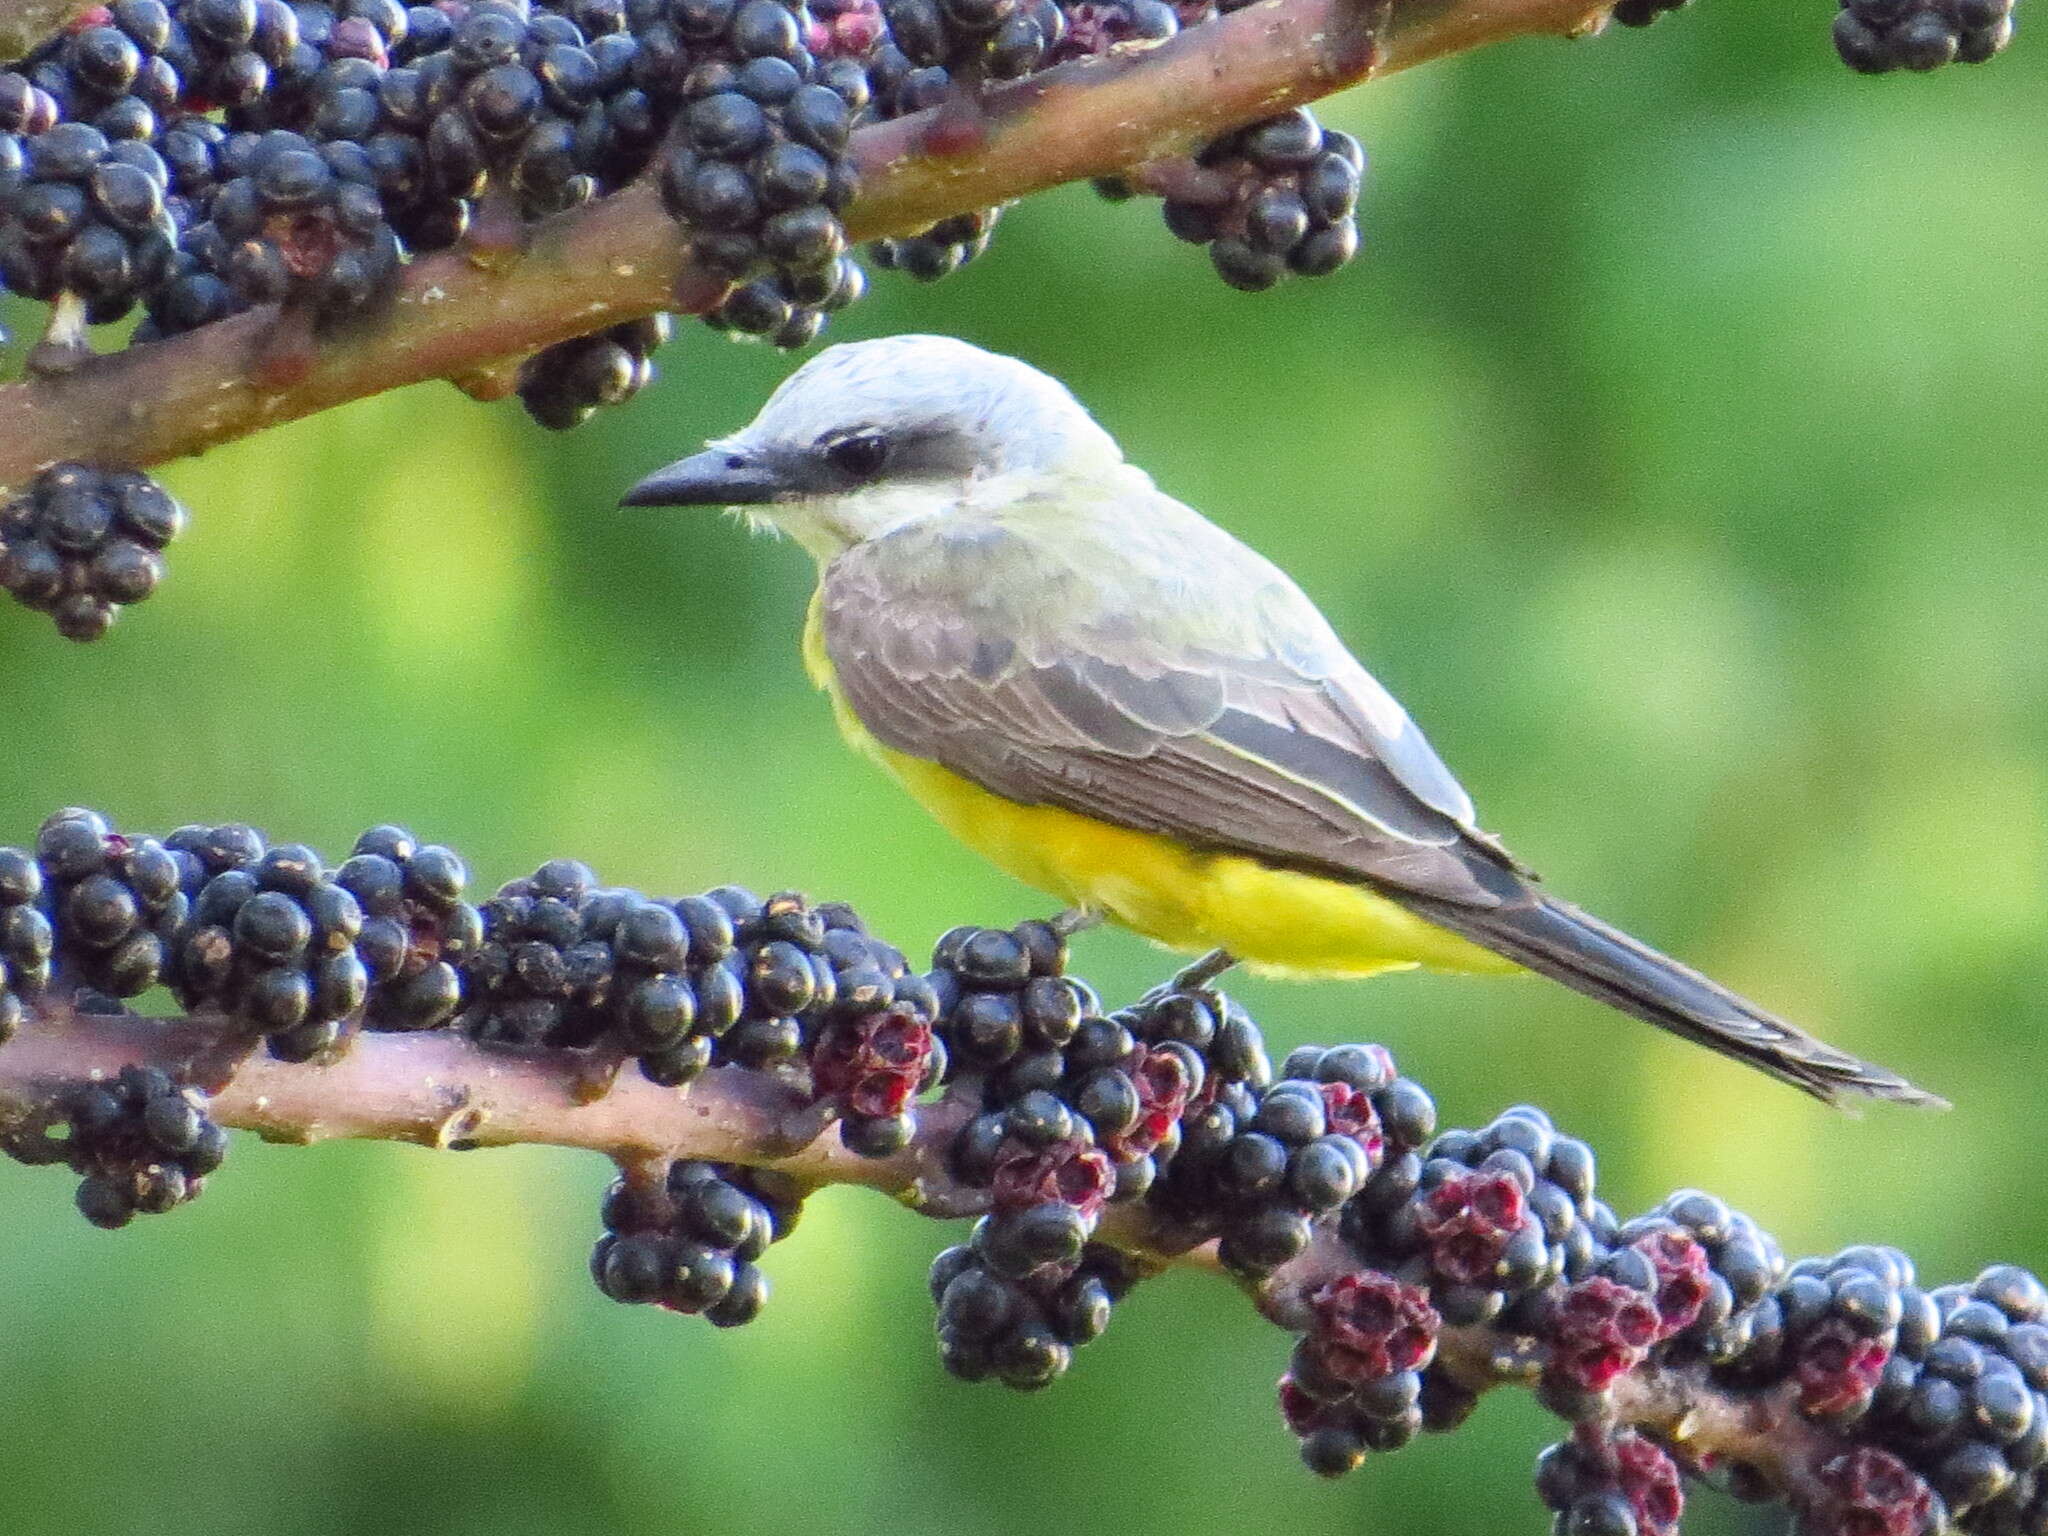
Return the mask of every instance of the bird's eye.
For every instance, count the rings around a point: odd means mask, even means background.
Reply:
[[[890,451],[890,441],[880,432],[856,432],[838,438],[825,446],[824,455],[834,469],[853,479],[866,480],[878,474],[887,462]]]

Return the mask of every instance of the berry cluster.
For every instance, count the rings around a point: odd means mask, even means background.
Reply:
[[[1656,1237],[1655,1250],[1667,1253],[1687,1251],[1673,1246],[1675,1238],[1689,1239],[1704,1259],[1705,1271],[1697,1280],[1704,1285],[1697,1317],[1681,1331],[1673,1347],[1699,1355],[1712,1364],[1726,1364],[1748,1352],[1760,1323],[1768,1330],[1772,1315],[1765,1303],[1786,1274],[1786,1260],[1776,1241],[1749,1218],[1715,1197],[1696,1190],[1682,1190],[1667,1198],[1650,1212],[1623,1225],[1614,1235],[1612,1247],[1629,1247],[1648,1237]]]
[[[1387,1452],[1407,1444],[1424,1426],[1423,1397],[1426,1373],[1435,1357],[1442,1320],[1423,1289],[1381,1272],[1344,1274],[1321,1287],[1310,1300],[1312,1323],[1298,1343],[1278,1391],[1283,1421],[1299,1439],[1304,1463],[1323,1476],[1343,1475],[1361,1465],[1369,1452]]]
[[[50,614],[59,632],[72,640],[89,641],[106,633],[122,607],[141,602],[153,592],[163,575],[162,549],[184,528],[186,510],[149,477],[132,471],[103,472],[77,463],[60,463],[42,470],[20,494],[0,507],[0,586],[25,606]]]
[[[656,316],[619,325],[554,345],[526,359],[519,368],[515,387],[526,410],[539,425],[563,431],[581,423],[601,407],[620,404],[637,394],[653,379],[652,351],[669,337],[667,316]]]
[[[461,1025],[477,1039],[521,1046],[608,1050],[636,1058],[645,1077],[677,1087],[717,1064],[765,1070],[793,1062],[822,1035],[830,1037],[815,1096],[836,1101],[848,1145],[880,1156],[901,1146],[909,1132],[903,1109],[934,1072],[936,1046],[930,993],[895,950],[869,938],[849,908],[811,905],[793,892],[762,899],[736,886],[667,901],[598,885],[592,871],[575,861],[557,860],[502,889],[481,907],[483,940],[461,969]]]
[[[1569,1438],[1547,1449],[1539,1459],[1535,1481],[1540,1499],[1557,1514],[1554,1529],[1558,1536],[1675,1536],[1685,1504],[1679,1469],[1665,1448],[1630,1429],[1608,1430],[1589,1423],[1579,1425]]]
[[[1231,1084],[1185,1122],[1180,1154],[1174,1160],[1161,1198],[1180,1214],[1207,1213],[1220,1225],[1219,1257],[1226,1267],[1246,1276],[1263,1275],[1296,1257],[1307,1247],[1315,1221],[1342,1208],[1380,1170],[1388,1156],[1408,1152],[1429,1130],[1434,1108],[1396,1074],[1391,1057],[1381,1048],[1305,1048],[1289,1055],[1279,1081],[1259,1095],[1256,1083]]]
[[[33,857],[18,849],[0,849],[0,1045],[4,1045],[21,1026],[30,1003],[46,989],[52,975],[53,927],[40,904],[44,883],[40,867]]]
[[[1884,1453],[1906,1481],[1917,1479],[1932,1494],[1915,1497],[1970,1530],[2031,1532],[2048,1529],[2048,1396],[2048,1292],[2032,1274],[2012,1266],[1992,1266],[1970,1284],[1920,1289],[1909,1259],[1894,1249],[1863,1247],[1793,1265],[1772,1297],[1776,1309],[1747,1353],[1722,1371],[1738,1380],[1791,1379],[1801,1413],[1826,1422],[1853,1426],[1856,1438]]]
[[[602,1218],[606,1231],[591,1254],[592,1277],[605,1295],[621,1303],[658,1305],[668,1311],[701,1315],[718,1327],[734,1327],[754,1320],[767,1300],[768,1283],[756,1263],[769,1245],[787,1235],[800,1213],[800,1194],[774,1176],[709,1162],[676,1159],[657,1183],[643,1185],[624,1175],[613,1182],[605,1197]]]
[[[1435,1112],[1417,1088],[1396,1077],[1385,1051],[1353,1047],[1290,1057],[1301,1078],[1276,1084],[1257,1029],[1237,1005],[1208,988],[1169,984],[1129,1008],[1105,1015],[1093,991],[1065,975],[1066,943],[1053,925],[1031,921],[1012,929],[957,928],[939,940],[932,976],[952,1093],[979,1107],[952,1144],[951,1168],[964,1185],[989,1189],[992,1209],[963,1250],[943,1257],[935,1288],[971,1272],[963,1294],[985,1299],[999,1282],[1032,1299],[996,1309],[1005,1329],[1026,1319],[1035,1345],[1014,1357],[990,1350],[1011,1334],[940,1317],[942,1358],[960,1374],[1035,1388],[1066,1367],[1072,1348],[1100,1330],[1064,1328],[1058,1299],[1089,1273],[1090,1240],[1106,1205],[1139,1202],[1194,1243],[1217,1237],[1222,1262],[1248,1278],[1269,1273],[1305,1250],[1317,1218],[1335,1213],[1370,1178],[1390,1144],[1402,1149],[1428,1136]],[[978,1300],[959,1303],[979,1319],[988,1309]]]
[[[1084,986],[1064,976],[1068,948],[1062,936],[1048,923],[1028,922],[1010,930],[958,927],[943,935],[935,947],[930,979],[941,1034],[948,1053],[949,1075],[971,1076],[982,1084],[994,1108],[1031,1089],[1052,1087],[1068,1065],[1065,1051],[1086,1018],[1100,1013],[1099,1000]]]
[[[92,8],[0,81],[0,286],[59,306],[63,334],[143,308],[141,342],[190,330],[259,303],[287,303],[330,325],[376,300],[406,257],[459,243],[517,244],[512,222],[557,213],[613,191],[652,166],[669,210],[687,225],[699,265],[736,285],[704,318],[715,328],[799,348],[866,288],[839,219],[856,188],[847,143],[858,124],[938,106],[980,86],[1125,44],[1157,41],[1218,14],[1216,5],[1155,0],[442,0],[119,0]],[[1355,250],[1356,146],[1300,112],[1219,141],[1204,157],[1230,192],[1208,210],[1219,267],[1239,286],[1268,286],[1282,271],[1330,272]],[[547,348],[521,368],[517,393],[537,422],[565,428],[642,387],[663,327],[639,321]],[[876,263],[929,281],[985,250],[999,210],[989,208],[874,247]],[[1197,216],[1184,208],[1172,220],[1184,233]]]
[[[869,254],[877,267],[901,272],[920,282],[938,281],[987,251],[1002,209],[993,207],[950,217],[913,236],[880,240],[869,246]]]
[[[137,1214],[162,1214],[200,1195],[206,1177],[221,1165],[227,1149],[226,1132],[207,1115],[205,1096],[158,1069],[128,1065],[109,1082],[81,1084],[65,1093],[58,1108],[68,1133],[62,1144],[62,1157],[81,1178],[75,1198],[80,1211],[94,1226],[112,1230],[124,1226]]]
[[[17,992],[47,985],[51,959],[66,985],[119,1000],[166,985],[184,1008],[226,1014],[283,1060],[307,1060],[337,1047],[344,1022],[365,1008],[372,1028],[429,1028],[449,1018],[463,994],[453,963],[473,955],[480,941],[480,919],[459,897],[467,874],[447,849],[419,847],[399,828],[375,828],[358,843],[355,857],[331,875],[312,851],[299,845],[270,846],[245,825],[186,826],[159,840],[116,833],[97,812],[69,808],[50,817],[38,832],[33,857],[0,849],[0,942]]]
[[[369,981],[362,1023],[371,1030],[408,1031],[436,1028],[450,1020],[462,1003],[463,989],[459,968],[476,954],[482,943],[482,919],[476,908],[463,899],[469,873],[459,857],[444,847],[420,844],[403,828],[385,825],[368,830],[356,843],[351,857],[335,872],[335,883],[353,896],[364,917],[354,944]]]
[[[186,867],[165,845],[149,838],[131,839],[112,832],[104,819],[88,810],[70,809],[50,817],[39,830],[34,853],[42,877],[44,902],[51,915],[57,939],[55,959],[68,981],[116,999],[135,997],[159,984],[188,917],[191,906],[184,886]]]
[[[1069,1255],[1063,1233],[1057,1243],[1062,1256],[1034,1263],[1035,1244],[1054,1246],[1027,1224],[991,1238],[990,1218],[983,1218],[971,1242],[946,1249],[935,1258],[930,1273],[942,1364],[952,1374],[968,1382],[993,1378],[1018,1391],[1035,1391],[1051,1384],[1069,1367],[1073,1350],[1101,1336],[1113,1308],[1137,1280],[1131,1261],[1113,1247],[1090,1243],[1078,1244]]]
[[[224,1013],[250,1034],[265,1036],[270,1053],[285,1061],[309,1061],[337,1048],[344,1023],[365,1004],[371,977],[355,945],[363,926],[363,911],[355,896],[326,870],[318,855],[301,844],[266,845],[260,834],[242,825],[184,827],[166,837],[164,845],[180,858],[182,884],[191,899],[189,915],[178,929],[166,979],[182,1007]]]
[[[1902,69],[1926,72],[1953,62],[1983,63],[2004,50],[2012,39],[2014,0],[1842,0],[1833,29],[1834,43],[1843,61],[1860,73],[1877,74]]]
[[[1211,142],[1196,156],[1196,168],[1209,174],[1196,186],[1168,198],[1163,208],[1167,226],[1180,239],[1207,247],[1218,275],[1233,287],[1249,291],[1268,290],[1289,275],[1320,276],[1336,272],[1356,254],[1359,237],[1354,215],[1365,166],[1363,149],[1350,135],[1323,129],[1309,110],[1297,108]]]
[[[738,282],[766,267],[766,275],[743,285],[710,318],[718,328],[771,337],[781,346],[802,346],[819,334],[827,313],[848,303],[859,289],[847,273],[846,238],[837,216],[854,194],[854,179],[845,152],[853,124],[870,99],[868,80],[862,69],[824,69],[806,44],[806,15],[776,0],[708,0],[676,12],[677,42],[689,60],[682,90],[681,132],[661,158],[661,188],[667,209],[693,231],[692,250],[707,271]]]
[[[1253,1020],[1194,971],[1113,1012],[1067,971],[1064,929],[1048,922],[948,932],[922,976],[845,907],[728,888],[670,900],[602,887],[584,865],[556,860],[473,908],[461,860],[394,827],[372,828],[331,876],[313,853],[236,826],[183,828],[160,841],[116,833],[95,813],[71,809],[44,824],[32,853],[0,849],[0,1042],[54,999],[99,1014],[161,980],[190,1009],[226,1018],[222,1042],[299,1060],[348,1048],[354,1028],[465,1031],[485,1048],[557,1053],[572,1079],[630,1056],[656,1084],[683,1084],[710,1068],[766,1075],[786,1109],[760,1168],[693,1160],[631,1164],[609,1193],[591,1271],[606,1296],[742,1324],[762,1306],[761,1254],[795,1222],[807,1186],[773,1164],[794,1156],[813,1182],[843,1154],[891,1158],[931,1208],[981,1213],[968,1240],[939,1254],[930,1273],[941,1362],[955,1375],[1033,1391],[1058,1379],[1154,1261],[1209,1252],[1299,1335],[1279,1386],[1280,1414],[1310,1468],[1331,1477],[1465,1419],[1488,1388],[1520,1383],[1571,1427],[1538,1464],[1537,1489],[1565,1536],[1671,1536],[1689,1477],[1793,1503],[1804,1536],[2001,1536],[2048,1531],[2048,1289],[2026,1270],[1996,1265],[1965,1285],[1921,1288],[1904,1254],[1868,1244],[1789,1264],[1770,1235],[1711,1195],[1684,1190],[1624,1222],[1598,1197],[1592,1151],[1525,1105],[1474,1129],[1437,1129],[1435,1105],[1377,1046],[1301,1047],[1274,1074]],[[105,1226],[191,1198],[225,1147],[200,1095],[158,1070],[131,1066],[109,1082],[72,1086],[6,1132],[5,1149],[23,1162],[71,1162],[86,1215]],[[835,1122],[842,1150],[794,1145]]]
[[[1424,1287],[1447,1322],[1461,1325],[1492,1322],[1511,1312],[1521,1319],[1562,1280],[1586,1279],[1600,1247],[1599,1234],[1613,1229],[1613,1216],[1593,1196],[1593,1161],[1584,1143],[1558,1135],[1540,1110],[1519,1105],[1479,1131],[1451,1130],[1386,1162],[1343,1213],[1343,1234],[1354,1250],[1373,1263]]]

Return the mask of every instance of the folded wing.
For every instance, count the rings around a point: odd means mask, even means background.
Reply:
[[[1276,568],[1177,504],[1159,496],[1151,517],[1053,538],[995,523],[963,524],[961,550],[948,552],[944,531],[916,528],[859,545],[828,568],[819,596],[823,641],[844,698],[868,730],[888,748],[938,764],[1012,801],[1060,807],[1105,822],[1369,885],[1434,923],[1650,1023],[1752,1064],[1829,1103],[1849,1094],[1940,1103],[1893,1074],[1833,1048],[1694,971],[1539,889],[1494,841],[1476,830],[1470,800],[1406,714],[1346,651],[1308,599]],[[1128,534],[1149,546],[1134,552],[1118,541]]]
[[[1506,860],[1473,832],[1471,802],[1404,712],[1343,650],[1308,600],[1261,560],[1247,573],[1257,585],[1233,590],[1213,580],[1171,594],[1135,593],[1121,606],[1109,588],[1056,636],[1038,630],[1028,609],[946,589],[942,581],[904,580],[891,562],[904,552],[883,538],[835,561],[820,591],[823,635],[841,690],[865,726],[891,749],[936,762],[1013,801],[1050,805],[1201,846],[1249,852],[1274,862],[1483,905],[1511,897],[1520,886]],[[1219,626],[1177,622],[1193,605],[1256,601],[1256,644],[1224,651],[1213,642]],[[982,530],[975,565],[987,571],[988,538]],[[1018,569],[1043,572],[1045,562],[1019,554]]]

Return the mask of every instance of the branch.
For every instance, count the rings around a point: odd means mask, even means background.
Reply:
[[[0,0],[0,64],[7,64],[26,56],[43,40],[58,31],[74,18],[90,8],[94,0]]]
[[[208,1109],[217,1122],[280,1143],[302,1145],[341,1139],[393,1140],[441,1150],[536,1144],[598,1152],[626,1164],[657,1158],[740,1162],[788,1173],[809,1184],[850,1183],[883,1191],[917,1209],[935,1203],[954,1215],[986,1207],[986,1192],[964,1192],[932,1157],[970,1116],[959,1102],[923,1111],[920,1142],[886,1159],[860,1158],[812,1124],[797,1147],[782,1147],[810,1104],[809,1096],[787,1079],[737,1068],[712,1068],[683,1094],[623,1072],[595,1099],[587,1063],[557,1049],[479,1046],[455,1032],[360,1033],[337,1059],[321,1065],[295,1065],[238,1050],[247,1040],[219,1015],[165,1019],[85,1014],[62,1000],[39,1005],[35,1024],[0,1052],[0,1140],[35,1126],[64,1087],[83,1078],[110,1079],[126,1064],[154,1065],[183,1076],[197,1064],[217,1063],[224,1044],[235,1057]]]
[[[990,1191],[965,1185],[948,1169],[949,1151],[976,1110],[959,1091],[919,1110],[917,1135],[905,1149],[883,1158],[858,1157],[806,1116],[812,1100],[793,1079],[732,1067],[713,1068],[680,1093],[625,1074],[594,1100],[586,1064],[561,1051],[480,1046],[451,1031],[355,1035],[337,1059],[318,1066],[291,1065],[258,1055],[237,1059],[207,1109],[219,1123],[295,1146],[346,1138],[395,1140],[446,1151],[535,1143],[598,1152],[629,1170],[682,1159],[748,1166],[788,1175],[808,1189],[834,1183],[872,1187],[919,1213],[950,1219],[989,1210]],[[1771,1489],[1809,1515],[1808,1529],[1824,1531],[1836,1494],[1826,1471],[1866,1446],[1854,1421],[1832,1426],[1801,1413],[1801,1379],[1774,1379],[1753,1390],[1717,1382],[1706,1361],[1682,1356],[1643,1361],[1619,1376],[1584,1419],[1609,1438],[1627,1426],[1651,1435],[1695,1475],[1738,1469],[1746,1489]],[[246,1048],[230,1021],[216,1015],[165,1019],[89,1014],[54,999],[42,1003],[19,1038],[0,1050],[0,1144],[46,1125],[65,1090],[82,1080],[109,1081],[131,1063],[178,1074]],[[1444,1326],[1433,1368],[1473,1397],[1506,1383],[1541,1386],[1548,1356],[1543,1340],[1492,1325]],[[1361,1266],[1358,1254],[1327,1229],[1304,1254],[1248,1285],[1261,1311],[1284,1328],[1314,1337],[1316,1294]],[[1139,1205],[1111,1205],[1095,1236],[1132,1256],[1146,1273],[1174,1263],[1217,1269],[1218,1250]]]
[[[1950,1510],[1971,1533],[2013,1530],[2048,1454],[2048,1290],[2022,1269],[1994,1266],[1971,1285],[1921,1289],[1902,1253],[1864,1245],[1792,1266],[1754,1222],[1692,1190],[1624,1223],[1594,1196],[1594,1153],[1524,1106],[1474,1130],[1437,1130],[1435,1106],[1379,1046],[1301,1047],[1274,1074],[1255,1026],[1198,964],[1114,1013],[1065,971],[1066,930],[1046,923],[949,932],[921,974],[845,909],[727,889],[665,902],[599,886],[584,866],[558,861],[471,907],[461,860],[390,827],[368,832],[340,870],[241,827],[186,828],[158,844],[74,809],[45,822],[32,855],[0,848],[0,1151],[80,1172],[80,1209],[106,1227],[192,1199],[221,1163],[226,1125],[287,1145],[370,1137],[450,1151],[533,1143],[597,1152],[620,1167],[593,1267],[607,1295],[744,1323],[766,1298],[755,1260],[817,1186],[861,1184],[929,1217],[979,1217],[973,1238],[934,1262],[941,1357],[959,1375],[1044,1387],[1139,1279],[1174,1263],[1230,1272],[1268,1319],[1297,1336],[1279,1402],[1311,1468],[1334,1476],[1427,1430],[1455,1429],[1486,1390],[1521,1385],[1572,1426],[1539,1469],[1538,1490],[1571,1531],[1673,1536],[1684,1474],[1790,1502],[1809,1536],[1925,1536]],[[135,1016],[96,989],[139,995],[161,982],[189,1009],[171,1019]]]
[[[425,380],[468,375],[564,339],[662,310],[696,314],[714,305],[724,287],[689,266],[683,238],[647,179],[536,228],[522,258],[484,266],[459,249],[410,263],[391,301],[344,333],[313,346],[278,344],[275,309],[256,309],[173,339],[88,360],[66,375],[0,386],[0,486],[19,484],[45,464],[71,459],[135,468],[165,462],[371,394]],[[944,108],[859,130],[852,145],[863,191],[843,217],[854,241],[914,233],[945,217],[1188,150],[1230,129],[1358,82],[1525,33],[1578,33],[1596,26],[1606,7],[1591,0],[1397,0],[1377,35],[1365,25],[1358,0],[1264,0],[1151,47],[1085,59],[985,91],[978,122]]]

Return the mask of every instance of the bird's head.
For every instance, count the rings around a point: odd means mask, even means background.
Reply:
[[[833,346],[809,361],[778,388],[748,426],[645,478],[625,495],[621,505],[733,507],[791,536],[822,560],[909,521],[946,514],[991,480],[1101,471],[1122,462],[1116,443],[1059,382],[1019,361],[940,336],[908,335]]]

